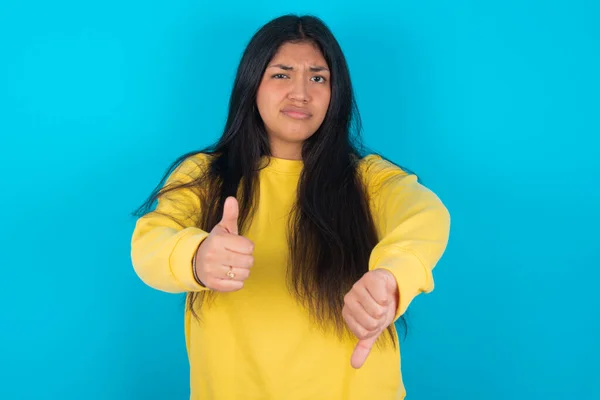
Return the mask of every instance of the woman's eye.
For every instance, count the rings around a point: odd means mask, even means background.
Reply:
[[[314,81],[318,83],[322,83],[325,82],[325,78],[322,76],[315,76],[311,79]]]
[[[278,79],[283,79],[287,78],[287,75],[283,74],[276,74],[272,76],[273,78]]]

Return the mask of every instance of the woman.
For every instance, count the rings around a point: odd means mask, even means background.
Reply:
[[[136,272],[147,285],[164,292],[187,293],[185,336],[190,363],[191,399],[400,399],[405,393],[401,377],[399,344],[394,322],[401,318],[415,295],[433,290],[432,270],[445,250],[449,233],[449,213],[435,194],[418,183],[417,178],[375,154],[362,155],[356,145],[360,126],[345,58],[334,36],[318,18],[286,16],[270,21],[255,34],[244,53],[234,83],[225,130],[219,141],[211,148],[181,156],[139,212],[132,240],[132,261]],[[149,210],[156,199],[156,209]]]

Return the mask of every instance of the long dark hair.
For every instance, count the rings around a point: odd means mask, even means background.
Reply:
[[[272,20],[255,33],[244,52],[238,68],[229,103],[229,111],[224,131],[219,141],[206,149],[182,155],[174,162],[150,197],[134,214],[143,215],[160,196],[181,186],[161,187],[162,182],[185,159],[199,153],[210,154],[205,174],[184,186],[202,188],[200,215],[196,216],[197,227],[209,232],[221,219],[225,199],[229,196],[236,196],[240,205],[239,233],[243,235],[251,219],[254,206],[258,200],[257,190],[260,159],[271,155],[266,130],[256,105],[256,94],[267,65],[283,43],[308,42],[318,46],[331,72],[331,96],[328,110],[321,126],[302,146],[303,167],[297,191],[297,199],[289,221],[288,237],[290,249],[288,280],[291,291],[321,327],[334,329],[339,333],[347,333],[342,316],[343,297],[368,269],[369,257],[378,240],[365,188],[358,172],[359,161],[366,155],[360,142],[361,124],[360,117],[353,93],[349,71],[344,55],[336,39],[326,25],[318,17],[287,15]],[[197,318],[195,303],[214,295],[211,291],[187,294],[187,306]],[[388,329],[390,339],[395,343],[394,331],[392,325]]]

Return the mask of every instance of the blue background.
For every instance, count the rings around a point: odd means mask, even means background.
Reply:
[[[220,135],[234,73],[243,48],[257,27],[284,12],[315,13],[329,24],[347,54],[364,123],[366,144],[417,172],[450,208],[453,222],[449,248],[436,270],[436,291],[415,301],[410,312],[411,333],[403,346],[403,371],[409,399],[599,399],[600,301],[595,287],[600,277],[600,210],[599,146],[600,124],[600,6],[591,0],[535,1],[303,1],[301,7],[281,6],[279,2],[133,1],[3,1],[0,6],[0,165],[3,175],[0,198],[2,212],[0,278],[0,399],[186,399],[189,380],[183,333],[182,296],[164,294],[145,287],[133,272],[128,254],[134,221],[128,214],[145,198],[175,156],[210,143]]]

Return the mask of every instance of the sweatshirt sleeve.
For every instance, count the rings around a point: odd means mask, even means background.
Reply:
[[[376,156],[369,168],[369,180],[367,184],[374,218],[380,240],[371,253],[369,264],[369,270],[380,268],[390,271],[395,277],[399,292],[399,300],[395,320],[403,315],[414,298],[421,293],[430,293],[434,287],[434,281],[432,271],[442,256],[447,246],[450,228],[450,217],[449,212],[437,195],[417,181],[417,177],[406,172],[393,164]]]
[[[193,259],[199,246],[209,233],[195,226],[194,221],[200,210],[200,201],[196,190],[191,188],[180,188],[159,196],[155,210],[137,219],[131,241],[131,257],[134,270],[140,279],[149,286],[158,290],[171,293],[180,293],[207,290],[195,279],[193,269]],[[187,159],[181,163],[167,179],[165,186],[190,182],[201,173],[201,163],[196,156]]]

